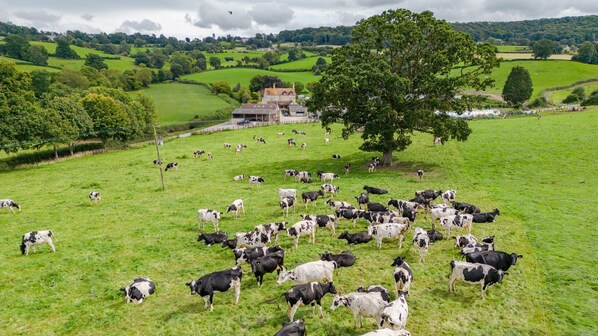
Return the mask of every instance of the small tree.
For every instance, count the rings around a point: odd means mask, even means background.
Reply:
[[[37,45],[30,45],[28,49],[27,50],[26,59],[34,64],[38,65],[42,65],[44,66],[48,64],[48,53],[45,47]]]
[[[213,56],[209,58],[209,64],[216,69],[219,69],[221,66],[221,62],[220,58]]]
[[[545,60],[551,56],[555,51],[558,46],[556,42],[546,39],[542,39],[542,40],[535,42],[532,46],[534,60],[539,58]]]
[[[212,83],[211,88],[212,93],[218,94],[219,93],[231,94],[231,89],[230,85],[227,81],[219,80]]]
[[[71,49],[69,44],[67,40],[62,38],[58,38],[60,39],[56,39],[57,45],[55,53],[55,56],[59,58],[70,59],[74,59],[79,58],[79,57],[75,51]]]
[[[579,46],[578,50],[578,54],[573,56],[571,60],[589,64],[598,64],[598,51],[596,47],[592,42],[586,41]]]
[[[503,99],[513,105],[518,105],[530,98],[533,90],[532,82],[528,71],[524,67],[518,66],[512,67],[512,69],[505,83],[502,94]]]
[[[96,54],[88,54],[86,59],[84,65],[94,68],[98,70],[108,68],[108,65],[104,62],[103,58]]]

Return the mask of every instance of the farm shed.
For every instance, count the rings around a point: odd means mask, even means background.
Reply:
[[[265,122],[275,122],[280,121],[280,109],[278,105],[274,104],[243,104],[232,112],[232,121],[237,122],[244,119],[252,121]]]

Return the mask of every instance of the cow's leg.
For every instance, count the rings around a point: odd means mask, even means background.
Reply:
[[[207,310],[208,306],[209,298],[210,297],[207,296],[203,297],[205,305],[204,303],[204,306]]]
[[[26,243],[25,252],[26,257],[28,255],[30,246],[27,244]]]
[[[404,235],[400,234],[402,235],[399,235],[399,242],[398,247],[401,248],[402,248],[402,244],[404,239]]]
[[[214,309],[213,302],[213,297],[214,293],[212,292],[209,296],[210,308],[210,312],[213,312],[213,307]]]
[[[447,231],[446,240],[448,240],[450,236],[450,232],[451,230],[450,225],[447,225]]]
[[[214,222],[214,228],[215,232],[219,232],[218,222]]]
[[[324,317],[323,312],[322,305],[321,307],[321,302],[317,301],[317,306],[318,304],[320,314],[320,318],[323,318]]]
[[[311,236],[312,244],[315,244],[316,233],[315,228],[312,231]]]
[[[298,248],[298,244],[299,236],[298,236],[294,238],[294,244],[295,248]]]
[[[47,243],[49,244],[52,251],[53,252],[55,252],[55,247],[51,239],[49,239]]]
[[[235,305],[237,305],[239,300],[241,288],[241,280],[239,279],[237,280],[233,280],[233,284],[235,291]],[[260,281],[260,287],[263,280],[263,274]]]
[[[294,318],[294,316],[299,306],[299,302],[296,303],[296,304],[292,306],[290,311],[289,314],[289,318],[290,322],[293,322]]]

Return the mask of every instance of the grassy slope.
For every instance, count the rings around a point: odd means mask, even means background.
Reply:
[[[571,94],[574,89],[566,89],[568,90],[563,90],[552,92],[552,93],[549,99],[555,103],[559,103],[563,100],[570,94]],[[598,83],[592,83],[590,84],[586,84],[579,86],[584,88],[586,96],[589,96],[593,91],[598,90]]]
[[[278,76],[281,80],[291,82],[299,81],[305,84],[311,82],[319,80],[319,77],[315,76],[312,72],[277,72],[264,70],[244,68],[236,68],[234,69],[226,69],[214,71],[207,71],[183,76],[184,79],[207,83],[211,83],[217,80],[223,80],[227,81],[233,86],[239,83],[244,86],[248,86],[252,77],[256,75],[261,75]]]
[[[168,83],[166,84],[151,84],[149,89],[141,90],[147,95],[152,98],[156,105],[156,110],[159,117],[159,122],[163,124],[184,122],[192,119],[197,115],[207,114],[228,106],[226,102],[217,96],[210,93],[206,87],[199,85],[193,85],[177,83]]]
[[[531,52],[531,48],[527,46],[495,46],[498,48],[498,52],[505,53],[527,53]]]
[[[23,204],[23,211],[16,215],[0,212],[1,239],[10,243],[0,245],[0,302],[0,328],[7,334],[32,333],[83,334],[106,335],[132,333],[221,335],[224,331],[238,335],[272,335],[287,318],[282,299],[267,303],[291,286],[287,283],[276,286],[273,275],[267,275],[262,289],[256,287],[252,274],[245,274],[239,307],[232,305],[233,293],[215,294],[215,312],[207,313],[200,298],[190,295],[184,283],[203,274],[232,266],[232,253],[217,246],[209,248],[195,242],[197,232],[195,212],[199,207],[222,209],[237,197],[245,200],[248,213],[236,223],[225,214],[220,227],[227,232],[250,230],[255,224],[283,219],[277,208],[276,187],[297,187],[300,191],[315,190],[319,186],[282,182],[281,170],[287,168],[341,172],[344,162],[353,162],[353,173],[334,182],[341,187],[340,199],[351,201],[364,184],[389,188],[391,197],[409,198],[417,188],[456,188],[460,200],[474,202],[484,209],[500,208],[502,214],[494,224],[477,224],[472,232],[478,237],[496,233],[498,249],[526,255],[501,284],[490,288],[485,302],[479,299],[479,286],[458,285],[456,294],[446,293],[448,261],[459,256],[449,240],[433,244],[426,265],[417,264],[415,250],[407,242],[400,253],[393,242],[386,242],[380,251],[372,243],[351,248],[359,257],[356,267],[336,271],[334,284],[345,293],[359,286],[380,283],[392,289],[392,258],[400,254],[410,260],[416,278],[409,301],[408,329],[415,335],[450,334],[480,335],[591,334],[596,314],[596,272],[591,231],[596,222],[594,188],[598,181],[594,172],[598,147],[593,139],[598,111],[532,118],[471,122],[474,131],[469,142],[433,147],[428,136],[417,136],[412,147],[395,157],[401,164],[398,170],[381,169],[375,174],[367,174],[365,163],[373,154],[357,151],[358,137],[344,141],[333,136],[331,145],[323,144],[323,130],[317,125],[291,125],[190,137],[168,142],[160,150],[164,161],[179,161],[180,171],[165,174],[167,191],[159,191],[159,172],[150,165],[155,156],[153,146],[85,157],[56,164],[0,173],[3,197],[10,197]],[[308,307],[300,308],[296,317],[305,319],[311,335],[360,335],[376,327],[372,319],[365,319],[366,329],[354,330],[348,310],[329,311],[331,297],[324,298],[325,319],[312,318]],[[286,265],[315,260],[323,250],[340,251],[347,248],[346,244],[319,231],[315,247],[302,240],[298,250],[291,249],[291,241],[285,236],[278,241],[287,249]],[[58,253],[49,254],[45,245],[26,258],[18,254],[17,244],[20,234],[37,229],[54,229]],[[126,305],[118,290],[137,276],[149,276],[157,283],[157,293],[141,305]],[[308,150],[286,147],[286,139],[274,136],[280,129],[290,134],[291,127],[307,131]],[[266,180],[264,187],[250,189],[245,182],[235,183],[229,178],[240,173],[262,175]],[[86,197],[90,189],[103,192],[103,204],[91,208]],[[223,142],[248,144],[247,152],[237,155],[221,147]],[[191,152],[200,148],[214,153],[214,160],[192,159]],[[427,172],[424,183],[417,182],[412,173],[421,166]],[[269,145],[258,145],[250,141],[253,134],[266,137]],[[343,161],[331,161],[330,153],[341,153]],[[312,213],[330,212],[320,203]],[[430,227],[421,217],[415,225]],[[372,196],[383,203],[388,197]],[[354,233],[349,223],[340,224]],[[40,309],[47,317],[39,320]]]
[[[305,58],[300,60],[281,64],[271,66],[270,69],[285,70],[310,70],[316,63],[319,57],[311,57]],[[323,57],[329,65],[332,58],[328,57]]]

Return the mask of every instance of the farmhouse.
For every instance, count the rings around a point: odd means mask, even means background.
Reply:
[[[264,91],[262,101],[263,104],[277,104],[280,109],[282,109],[285,116],[295,116],[301,117],[307,115],[307,109],[301,105],[296,102],[296,93],[294,88],[265,88]]]
[[[275,104],[243,104],[232,112],[232,121],[237,122],[244,119],[246,120],[264,122],[275,122],[280,121],[280,117],[281,113],[279,106]]]

